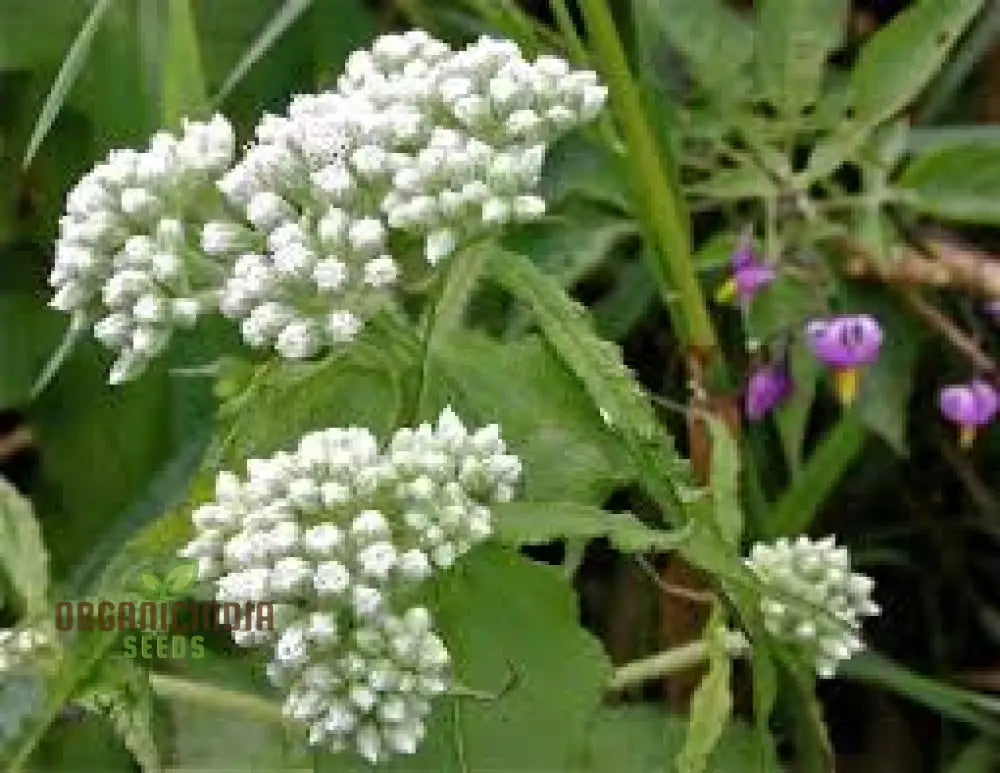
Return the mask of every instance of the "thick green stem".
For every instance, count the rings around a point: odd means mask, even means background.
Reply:
[[[593,59],[610,90],[611,106],[620,125],[628,150],[626,159],[636,204],[647,238],[656,249],[649,252],[651,267],[675,325],[690,347],[711,352],[717,348],[717,338],[691,257],[690,227],[685,204],[676,184],[675,165],[665,150],[658,149],[652,130],[647,121],[638,89],[632,77],[624,49],[606,0],[581,0],[580,5],[588,31]]]

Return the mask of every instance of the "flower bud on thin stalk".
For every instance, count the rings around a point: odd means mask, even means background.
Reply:
[[[450,659],[444,643],[434,631],[430,612],[415,603],[417,589],[434,573],[446,570],[491,532],[489,503],[512,499],[521,472],[518,458],[508,454],[495,424],[470,433],[450,409],[445,410],[436,424],[398,430],[383,449],[367,429],[327,429],[304,436],[294,452],[281,452],[270,458],[248,460],[246,481],[226,472],[218,476],[215,500],[192,514],[196,535],[183,554],[198,560],[202,579],[214,579],[219,602],[273,601],[279,606],[275,631],[233,631],[241,647],[268,644],[274,648],[268,675],[286,691],[285,714],[308,725],[310,743],[338,750],[352,746],[372,763],[394,753],[414,753],[424,734],[424,722],[434,698],[450,688]]]

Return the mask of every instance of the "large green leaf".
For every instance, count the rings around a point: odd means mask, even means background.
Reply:
[[[576,596],[559,569],[534,563],[513,552],[493,547],[480,547],[432,587],[430,603],[438,628],[452,656],[455,678],[465,687],[488,693],[501,692],[495,697],[441,699],[435,707],[424,742],[414,757],[392,758],[378,767],[388,773],[475,773],[490,771],[536,771],[567,772],[580,769],[568,763],[586,740],[589,719],[599,707],[610,666],[597,640],[579,626]],[[373,769],[354,754],[320,755],[316,773],[362,773]]]
[[[583,773],[674,773],[676,752],[683,746],[686,724],[683,717],[671,715],[653,706],[629,705],[604,708],[595,715],[589,728],[587,748],[581,755],[579,764],[571,769]],[[752,734],[744,727],[732,723],[725,731],[711,756],[706,770],[711,773],[772,773],[777,767],[750,767],[748,763],[754,753],[754,740]]]
[[[444,378],[436,384],[436,409],[451,401],[464,419],[478,423],[499,422],[512,450],[523,459],[526,498],[545,501],[577,501],[599,503],[618,485],[630,479],[627,461],[621,445],[592,409],[586,394],[543,342],[534,337],[503,345],[478,334],[454,335],[447,346],[441,346],[435,354],[434,371]]]
[[[17,492],[12,486],[0,477],[0,571],[8,580],[27,616],[35,618],[45,614],[48,608],[49,572],[48,567],[48,554],[30,503]]]
[[[0,370],[0,407],[20,407],[28,401],[35,381],[59,341],[64,322],[63,315],[46,309],[31,294],[7,291],[0,296],[0,350],[3,360]]]
[[[743,71],[752,58],[754,45],[754,28],[721,0],[700,0],[696,4],[685,0],[634,0],[635,7],[642,10],[641,18],[646,18],[657,24],[663,37],[683,55],[695,78],[704,85],[713,96],[726,98],[736,95],[745,94],[749,79]]]
[[[850,89],[851,116],[828,140],[818,145],[810,159],[806,175],[811,178],[825,175],[853,152],[875,127],[897,114],[917,98],[938,70],[967,26],[983,5],[984,0],[919,0],[874,34],[862,50],[852,74]]]
[[[1000,145],[980,144],[966,144],[932,150],[913,159],[897,183],[903,202],[914,209],[946,219],[962,222],[993,224],[1000,224]]]
[[[758,37],[755,55],[757,77],[762,91],[780,112],[794,118],[797,113],[814,102],[818,95],[829,54],[840,44],[850,3],[846,0],[763,0],[758,6]]]
[[[239,469],[249,456],[272,453],[295,442],[305,433],[329,427],[356,425],[368,427],[384,438],[395,425],[403,400],[401,376],[411,365],[408,352],[396,349],[376,331],[370,329],[354,344],[315,362],[294,362],[274,360],[260,366],[246,390],[225,405],[223,415],[225,459]]]
[[[711,466],[711,493],[715,508],[715,523],[722,538],[735,549],[738,548],[743,530],[743,516],[739,490],[740,468],[739,445],[724,422],[713,417],[708,424],[712,441]]]

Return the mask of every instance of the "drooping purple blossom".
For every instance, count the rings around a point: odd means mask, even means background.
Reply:
[[[727,302],[736,297],[743,306],[747,305],[757,291],[774,281],[777,274],[773,267],[760,261],[754,249],[752,232],[748,230],[741,238],[730,258],[731,273],[725,283],[719,288],[716,297],[719,302]]]
[[[828,318],[811,320],[806,327],[806,338],[811,349],[818,359],[833,369],[838,395],[842,404],[849,405],[856,398],[860,367],[871,364],[878,359],[883,338],[882,329],[877,319],[867,314],[841,315]]]
[[[787,398],[792,392],[793,384],[787,369],[783,364],[769,364],[757,368],[751,375],[748,381],[745,398],[745,405],[748,418],[753,421],[758,421]]]
[[[979,429],[992,421],[1000,408],[1000,395],[994,386],[980,379],[976,379],[968,383],[946,386],[939,391],[939,407],[942,414],[959,427],[960,446],[967,448],[971,445]]]

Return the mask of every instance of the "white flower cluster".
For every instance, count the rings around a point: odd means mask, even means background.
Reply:
[[[0,677],[5,672],[16,668],[30,661],[39,651],[48,647],[51,642],[49,635],[39,628],[23,627],[16,629],[10,628],[0,629]]]
[[[157,133],[145,152],[115,151],[69,193],[51,279],[56,294],[51,305],[84,318],[102,314],[94,334],[120,354],[111,374],[113,384],[133,378],[166,344],[174,327],[192,325],[200,313],[214,309],[239,322],[244,340],[253,347],[273,347],[285,358],[308,358],[324,347],[353,340],[368,317],[386,303],[403,272],[402,256],[415,241],[432,267],[455,251],[465,240],[509,222],[534,219],[545,213],[545,203],[535,192],[548,144],[564,132],[596,116],[607,95],[592,71],[572,71],[563,59],[546,56],[528,64],[514,43],[485,38],[458,52],[420,30],[380,37],[370,50],[352,54],[336,91],[295,97],[285,116],[264,115],[241,159],[234,161],[234,132],[224,118],[186,124],[181,137]]]
[[[252,346],[274,345],[285,358],[308,358],[323,346],[351,340],[401,276],[401,265],[389,242],[397,231],[422,239],[425,260],[434,266],[470,237],[509,222],[537,218],[545,212],[545,202],[534,194],[548,144],[564,131],[594,117],[607,96],[592,72],[572,72],[563,60],[548,56],[527,64],[515,44],[484,38],[458,53],[420,30],[378,38],[371,50],[352,54],[336,92],[295,97],[286,116],[265,115],[243,159],[219,183],[228,200],[245,215],[249,228],[233,222],[210,223],[205,227],[203,249],[233,255],[237,263],[222,292],[221,312],[241,321],[244,340]]]
[[[431,700],[449,685],[449,655],[426,609],[410,604],[414,590],[435,571],[451,567],[460,556],[491,533],[489,502],[510,500],[520,477],[520,460],[508,454],[495,424],[470,433],[450,409],[445,410],[436,424],[398,431],[383,450],[366,428],[327,429],[304,436],[295,451],[248,462],[246,482],[227,472],[218,476],[215,501],[193,512],[196,535],[183,554],[198,559],[202,579],[214,578],[219,602],[275,602],[275,631],[233,631],[239,645],[272,644],[274,655],[268,672],[274,682],[287,690],[286,714],[308,724],[310,741],[339,751],[350,744],[372,762],[394,753],[413,753],[422,738]]]
[[[109,378],[113,384],[135,377],[167,344],[173,327],[192,327],[207,301],[211,301],[220,270],[200,259],[191,231],[193,223],[201,223],[203,206],[218,199],[213,185],[232,162],[235,144],[233,128],[222,116],[216,116],[208,123],[186,122],[179,137],[163,131],[153,136],[146,151],[117,150],[80,180],[68,196],[55,249],[55,262],[49,280],[55,291],[51,306],[87,319],[103,315],[94,326],[95,337],[119,354]]]
[[[860,635],[862,617],[878,615],[881,608],[871,599],[874,583],[868,576],[852,572],[848,550],[837,546],[833,537],[815,541],[804,535],[792,541],[782,537],[773,544],[755,544],[746,563],[763,585],[761,608],[767,630],[775,636],[798,645],[807,657],[814,662],[817,673],[824,678],[833,677],[839,661],[845,660],[864,648]]]

